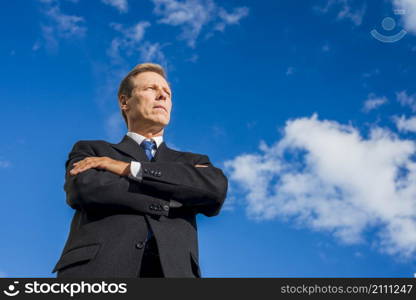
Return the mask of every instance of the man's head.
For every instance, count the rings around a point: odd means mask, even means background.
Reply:
[[[119,105],[124,119],[129,130],[139,127],[147,129],[151,128],[155,130],[164,128],[169,122],[172,105],[171,98],[171,91],[168,83],[166,79],[165,71],[160,65],[151,63],[146,63],[138,65],[126,75],[126,77],[121,81],[118,94]]]

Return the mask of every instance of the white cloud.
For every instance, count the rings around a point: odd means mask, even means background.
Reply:
[[[123,34],[123,36],[127,41],[127,43],[135,43],[140,42],[143,38],[145,33],[145,29],[151,24],[148,22],[140,22],[135,25],[129,28],[125,28],[120,24],[114,23],[110,24],[112,28],[118,31]]]
[[[416,34],[416,1],[414,0],[393,0],[393,3],[396,9],[402,10],[405,12],[402,16],[406,30]]]
[[[157,22],[174,26],[181,26],[182,32],[179,38],[186,40],[189,46],[194,47],[197,39],[201,31],[202,27],[212,19],[215,8],[214,2],[210,0],[205,1],[203,0],[185,0],[183,3],[175,0],[153,0],[155,7],[154,11],[156,15],[161,16],[161,19]]]
[[[406,118],[405,116],[397,117],[398,116],[394,117],[393,118],[393,119],[395,123],[398,130],[402,132],[416,132],[416,117],[414,116],[410,118]]]
[[[126,0],[102,0],[103,3],[114,7],[121,13],[125,13],[128,12],[128,1]]]
[[[46,48],[50,51],[55,51],[58,47],[59,43],[57,38],[56,37],[55,31],[53,27],[51,26],[44,26],[42,25],[41,27],[43,39],[44,39],[44,44]]]
[[[360,8],[355,10],[349,5],[347,0],[341,1],[342,3],[342,8],[338,14],[337,18],[342,20],[344,19],[348,19],[352,22],[357,26],[361,25],[366,9],[365,5]]]
[[[44,24],[41,26],[43,38],[44,38],[46,48],[53,50],[57,48],[59,38],[63,38],[67,39],[72,38],[81,38],[85,36],[87,29],[84,25],[85,21],[83,17],[72,15],[68,15],[62,12],[59,5],[59,1],[49,0],[40,0],[45,5],[43,12],[48,20],[47,25]],[[40,47],[38,44],[37,49]]]
[[[219,6],[213,0],[186,0],[182,1],[176,0],[152,0],[155,6],[154,11],[155,14],[160,17],[158,23],[174,26],[179,26],[181,29],[180,39],[187,41],[188,46],[195,47],[196,41],[202,30],[208,23],[216,21],[216,25],[214,25],[214,29],[223,31],[227,25],[238,24],[241,18],[247,16],[249,11],[247,7],[242,7],[234,8],[233,13],[227,13],[225,9]]]
[[[71,15],[67,15],[61,12],[59,6],[51,6],[45,11],[45,15],[47,16],[54,22],[57,33],[60,37],[68,38],[73,37],[83,37],[85,34],[87,29],[81,24],[85,22],[82,17]]]
[[[151,43],[146,41],[146,42],[142,44],[139,48],[141,61],[146,62],[155,62],[161,64],[166,70],[167,66],[167,61],[165,56],[163,52],[162,51],[163,46],[162,46],[158,43]]]
[[[270,147],[261,142],[259,154],[244,154],[224,163],[232,185],[237,183],[247,204],[247,211],[250,218],[265,220],[279,218],[297,223],[315,230],[328,231],[345,243],[357,243],[365,241],[364,236],[368,230],[374,229],[377,234],[371,244],[378,246],[380,251],[409,258],[416,253],[416,163],[410,158],[415,154],[416,145],[413,141],[400,139],[390,131],[376,127],[372,129],[368,138],[363,138],[355,127],[340,124],[334,121],[321,121],[314,115],[310,118],[301,118],[288,121],[283,132],[283,138]]]
[[[140,44],[143,39],[146,29],[150,26],[149,22],[142,21],[133,26],[128,28],[124,28],[123,25],[115,23],[111,23],[110,26],[122,35],[117,37],[112,40],[110,48],[107,50],[107,54],[113,59],[113,63],[120,63],[123,61],[123,57],[122,52],[129,56],[136,52]]]
[[[377,108],[388,102],[388,99],[385,97],[377,97],[375,94],[371,93],[370,93],[364,103],[362,111],[363,110],[364,112],[368,112]]]
[[[359,2],[355,2],[352,0],[326,0],[325,6],[321,7],[315,7],[315,9],[321,13],[327,14],[333,8],[337,9],[338,12],[337,17],[338,20],[344,20],[346,19],[352,22],[356,26],[361,25],[364,16],[366,12],[366,5],[360,3],[360,5],[357,9],[354,4]]]
[[[227,25],[232,25],[239,24],[239,21],[243,18],[249,15],[249,8],[245,7],[236,7],[232,13],[228,13],[225,9],[221,8],[219,8],[219,16],[221,20],[215,27],[216,30],[223,31]]]
[[[408,96],[407,91],[402,91],[397,93],[396,92],[397,100],[402,106],[406,106],[410,107],[413,112],[416,112],[416,94],[414,95],[409,95]]]

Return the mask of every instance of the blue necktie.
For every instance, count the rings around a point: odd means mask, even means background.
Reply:
[[[145,151],[146,156],[147,156],[150,162],[153,157],[152,150],[156,148],[155,142],[153,140],[149,141],[144,139],[140,145]],[[150,226],[148,224],[148,234],[146,240],[146,242],[150,240],[152,238],[153,234],[153,233]]]
[[[144,148],[146,156],[148,157],[149,161],[153,158],[152,150],[157,148],[156,147],[155,142],[153,140],[149,141],[147,140],[143,140],[143,142],[139,145],[143,148]]]

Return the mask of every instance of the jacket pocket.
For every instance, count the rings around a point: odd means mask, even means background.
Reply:
[[[190,252],[191,265],[193,274],[198,278],[201,278],[201,274],[199,265],[198,260],[197,260],[192,252]]]
[[[94,259],[100,247],[100,244],[89,244],[91,245],[84,246],[69,250],[69,251],[63,254],[57,263],[52,272],[53,273],[57,271],[70,266],[77,263],[86,262],[91,260]]]

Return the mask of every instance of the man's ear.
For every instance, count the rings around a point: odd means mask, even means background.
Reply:
[[[120,95],[118,99],[119,101],[119,105],[121,110],[126,111],[129,109],[128,102],[128,97],[126,95],[122,94],[123,95]]]

